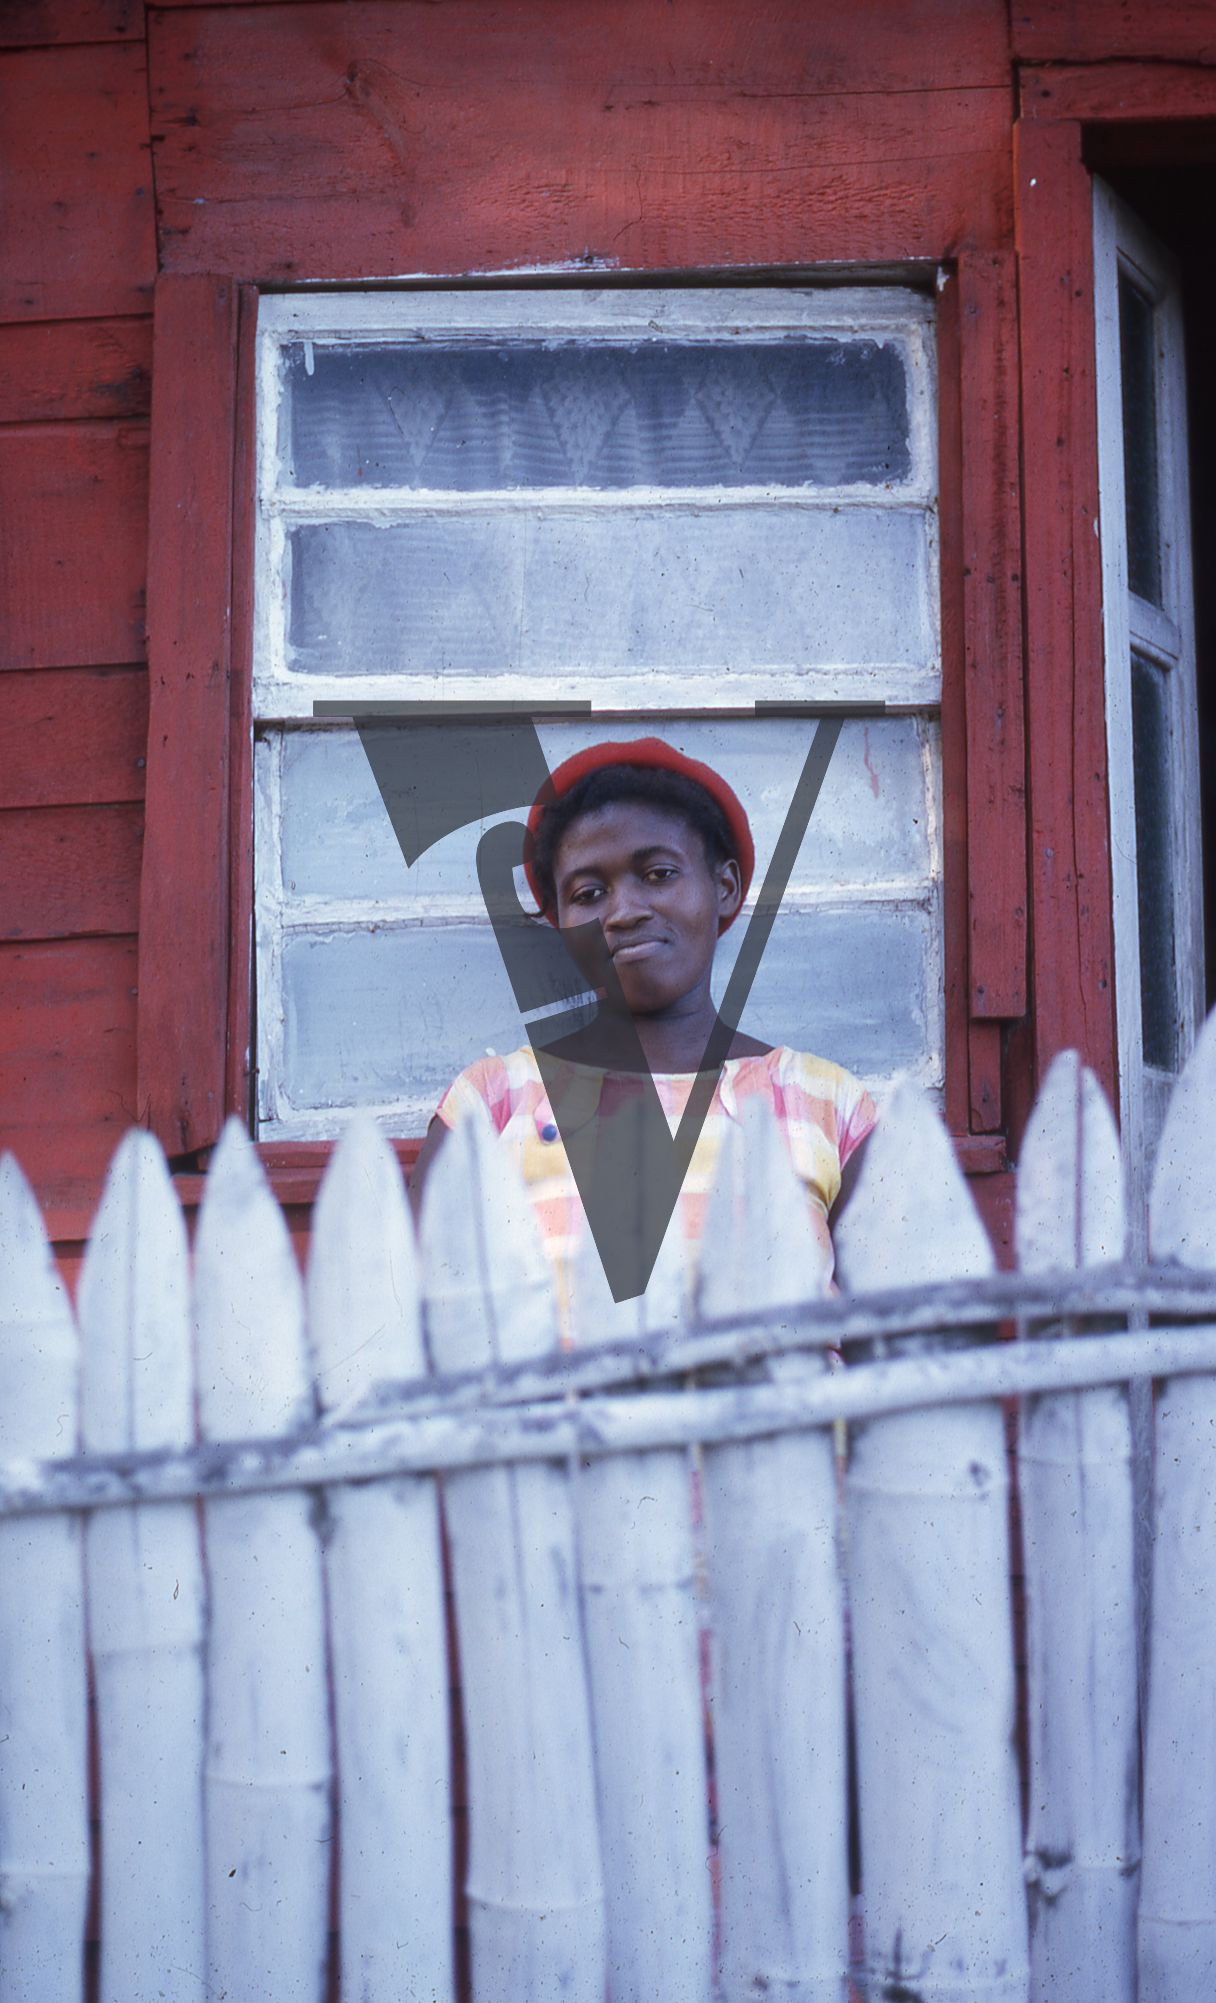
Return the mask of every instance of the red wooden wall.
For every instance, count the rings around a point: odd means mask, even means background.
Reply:
[[[952,1001],[969,1040],[953,1109],[979,1138],[997,1133],[1045,1053],[1074,1033],[1110,1075],[1109,917],[1103,901],[1104,761],[1092,737],[1095,581],[1065,579],[1059,519],[1092,510],[1083,401],[1060,385],[1071,351],[1051,232],[1027,210],[1026,148],[1066,180],[1080,168],[1043,98],[1085,64],[1129,80],[1167,62],[1186,86],[1216,59],[1216,19],[1208,0],[879,0],[852,9],[824,0],[322,0],[144,7],[141,0],[9,0],[0,13],[0,1129],[49,1199],[61,1238],[78,1238],[115,1137],[136,1114],[136,962],[148,715],[145,623],[153,296],[157,278],[210,280],[212,308],[233,320],[236,286],[529,270],[731,271],[851,260],[868,266],[951,263],[959,275],[951,341],[962,374],[953,424],[963,467],[963,492],[945,496],[946,620],[966,680],[957,751],[969,774],[952,807]],[[173,531],[173,412],[189,381],[157,362],[158,464],[153,590],[167,591],[155,555]],[[968,892],[956,860],[1006,813],[1010,910]],[[1018,485],[1025,446],[1060,456],[1058,505],[1030,521]],[[1029,720],[1032,963],[1025,962],[1022,828],[1022,730]],[[143,882],[160,964],[170,956],[177,885]],[[1027,374],[1018,374],[1019,278],[1038,287]],[[157,329],[195,325],[180,293],[164,292]],[[1014,138],[1020,90],[1050,122]],[[1007,1178],[988,1176],[991,1217],[1007,1223]],[[1068,639],[1068,690],[1052,683],[1053,650]],[[1028,708],[1023,693],[1022,611],[1030,622]],[[1074,744],[1072,682],[1088,721]],[[1077,815],[1076,744],[1088,763]],[[198,972],[208,994],[224,977],[213,965]]]

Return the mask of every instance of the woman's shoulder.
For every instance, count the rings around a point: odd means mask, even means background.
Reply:
[[[763,1056],[740,1060],[740,1075],[735,1079],[736,1092],[770,1092],[786,1123],[806,1121],[834,1134],[844,1154],[857,1146],[877,1121],[877,1107],[866,1085],[844,1066],[814,1053],[777,1045]]]
[[[436,1117],[448,1126],[453,1126],[472,1107],[487,1112],[500,1133],[521,1104],[543,1091],[538,1068],[531,1047],[526,1045],[508,1054],[488,1053],[462,1070],[444,1093],[436,1110]]]

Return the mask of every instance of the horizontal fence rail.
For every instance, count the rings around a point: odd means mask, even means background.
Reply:
[[[353,1121],[331,1160],[316,1208],[305,1281],[248,1137],[230,1125],[211,1165],[192,1261],[164,1160],[147,1135],[131,1134],[117,1153],[72,1310],[31,1195],[11,1159],[0,1174],[0,1997],[83,2003],[83,1926],[90,1881],[87,1678],[97,1703],[101,2003],[224,1993],[280,2003],[456,2003],[458,1914],[467,1927],[473,2003],[839,2002],[847,1996],[924,2003],[1184,2003],[1216,1990],[1216,1759],[1206,1722],[1216,1704],[1216,1462],[1216,1169],[1207,1140],[1216,1103],[1216,1025],[1209,1023],[1170,1107],[1154,1184],[1150,1264],[1129,1264],[1118,1138],[1098,1086],[1070,1052],[1054,1064],[1030,1123],[1018,1176],[1017,1272],[1000,1275],[936,1114],[910,1086],[886,1105],[837,1246],[843,1293],[833,1294],[777,1127],[751,1118],[725,1139],[699,1256],[672,1231],[641,1301],[614,1303],[588,1238],[572,1278],[564,1347],[547,1265],[524,1194],[483,1122],[467,1121],[438,1158],[416,1236],[394,1156],[370,1122]],[[1156,1386],[1150,1675],[1143,1707],[1131,1384]],[[468,1868],[453,1880],[457,1729],[467,1786]],[[1023,1770],[1014,1755],[1018,1684],[1029,1727]],[[847,1709],[856,1733],[856,1786],[847,1781]]]

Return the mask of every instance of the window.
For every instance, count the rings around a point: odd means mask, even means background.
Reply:
[[[1143,1198],[1172,1083],[1190,1052],[1203,1012],[1202,867],[1194,624],[1192,604],[1182,311],[1178,275],[1169,254],[1102,182],[1095,182],[1095,271],[1103,596],[1121,1109],[1126,1151],[1138,1197]]]
[[[421,1132],[445,1082],[476,1055],[516,1047],[525,1036],[476,884],[474,827],[444,839],[407,871],[353,726],[314,718],[316,701],[590,701],[593,716],[541,724],[550,765],[594,738],[660,733],[724,771],[754,818],[758,888],[815,725],[805,716],[756,716],[757,703],[851,705],[868,712],[846,722],[742,1026],[832,1056],[874,1082],[909,1067],[934,1088],[943,1084],[938,585],[933,304],[911,288],[743,291],[501,291],[263,298],[258,319],[258,504],[254,664],[257,1127],[262,1138],[325,1137],[354,1105],[369,1106],[396,1133]],[[744,931],[746,913],[718,954],[721,984]]]

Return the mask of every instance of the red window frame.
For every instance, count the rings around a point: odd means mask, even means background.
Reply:
[[[183,1169],[199,1166],[229,1113],[250,1121],[253,1030],[251,684],[254,475],[254,341],[258,289],[221,276],[166,274],[158,282],[155,309],[148,617],[150,708],[146,830],[141,890],[137,1076],[141,1117]],[[1023,1016],[1027,1005],[1027,917],[1018,453],[1016,288],[1012,253],[965,254],[938,273],[946,1110],[964,1167],[985,1178],[1006,1167],[1002,1073],[1003,1024]],[[329,1144],[263,1143],[260,1150],[283,1200],[310,1202]],[[397,1144],[405,1162],[417,1151],[417,1137]]]

